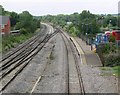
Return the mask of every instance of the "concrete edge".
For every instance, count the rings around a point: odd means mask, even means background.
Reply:
[[[76,40],[72,37],[70,37],[76,47],[77,50],[80,55],[81,59],[81,63],[83,64],[87,64],[86,57],[85,59],[85,54],[81,47]]]

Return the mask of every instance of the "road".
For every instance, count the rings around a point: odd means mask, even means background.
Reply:
[[[108,86],[102,86],[101,85],[107,83],[107,84],[112,80],[105,80],[105,78],[94,74],[98,73],[98,69],[93,71],[93,69],[89,65],[85,64],[85,60],[83,56],[82,57],[83,52],[79,45],[75,39],[71,37],[66,33],[61,30],[61,29],[57,27],[53,28],[52,26],[48,24],[42,23],[42,29],[37,35],[30,39],[26,42],[4,55],[3,60],[1,61],[3,65],[1,68],[3,73],[3,77],[0,80],[1,81],[3,86],[1,87],[2,91],[2,93],[31,93],[29,94],[38,93],[81,93],[81,95],[85,95],[85,93],[117,93],[117,86],[110,83],[109,86],[114,86],[108,88]],[[94,77],[97,79],[93,81]],[[96,83],[96,87],[94,87],[95,82]],[[102,88],[101,90],[100,88],[99,85]],[[98,79],[100,83],[97,81]],[[90,71],[90,76],[89,74]],[[83,74],[88,74],[86,75]],[[92,80],[89,79],[91,78]]]

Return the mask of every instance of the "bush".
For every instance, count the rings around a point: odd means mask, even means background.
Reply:
[[[27,30],[25,28],[21,28],[20,31],[21,34],[27,34]]]
[[[98,53],[106,54],[109,53],[110,49],[110,44],[99,44],[97,50]]]
[[[105,44],[103,48],[102,49],[102,53],[109,53],[110,49],[110,44]]]
[[[109,37],[109,42],[111,42],[115,43],[115,41],[116,41],[114,36],[111,34]]]
[[[15,47],[19,44],[24,42],[25,41],[29,38],[33,36],[33,33],[30,34],[30,33],[27,35],[22,34],[18,36],[19,35],[14,36],[10,35],[6,37],[5,36],[2,40],[2,51],[3,53],[6,52],[11,48]]]
[[[99,52],[103,53],[104,54],[108,54],[112,52],[116,52],[117,47],[116,46],[116,45],[112,43],[107,43],[109,44],[100,44],[98,48]]]
[[[120,66],[120,53],[111,53],[104,56],[104,65],[107,66]]]

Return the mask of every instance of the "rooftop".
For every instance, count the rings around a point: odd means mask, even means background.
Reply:
[[[5,24],[7,24],[9,19],[9,17],[7,16],[0,16],[0,25]]]

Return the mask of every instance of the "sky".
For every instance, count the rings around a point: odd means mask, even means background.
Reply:
[[[52,15],[63,14],[71,14],[75,12],[81,13],[84,10],[89,10],[91,13],[96,14],[117,14],[118,12],[118,4],[119,0],[0,0],[0,5],[2,5],[5,10],[13,12],[12,11],[19,13],[23,12],[21,11],[26,11],[26,10],[30,12],[32,15],[37,16],[48,15],[48,14]]]

